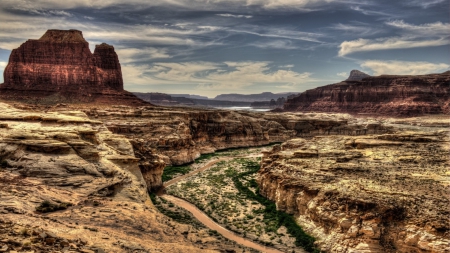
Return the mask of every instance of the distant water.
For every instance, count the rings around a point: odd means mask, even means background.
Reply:
[[[235,106],[231,107],[215,107],[213,108],[220,109],[230,110],[245,111],[250,111],[261,112],[265,112],[270,110],[272,109],[264,109],[248,107],[240,107]]]

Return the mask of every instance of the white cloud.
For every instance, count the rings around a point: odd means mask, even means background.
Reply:
[[[232,6],[237,9],[253,5],[260,6],[265,9],[286,8],[292,8],[308,10],[308,8],[326,5],[332,2],[338,2],[335,0],[216,0],[212,1],[208,0],[193,0],[189,1],[185,0],[155,0],[151,1],[143,0],[127,0],[126,4],[135,8],[140,8],[143,6],[176,6],[194,9],[203,9],[210,10],[214,9],[229,10]],[[106,0],[100,1],[78,0],[65,1],[55,0],[29,1],[5,0],[1,1],[4,6],[11,7],[34,9],[52,8],[63,9],[69,9],[81,7],[94,8],[101,8],[110,7],[116,5],[122,5],[125,3],[121,0]]]
[[[72,14],[65,11],[59,10],[51,10],[47,12],[50,14],[60,16],[65,16],[70,17],[74,16]]]
[[[218,16],[226,17],[241,18],[246,18],[248,19],[254,17],[250,15],[242,15],[226,14],[215,14]]]
[[[445,23],[439,22],[423,24],[419,25],[415,25],[407,23],[402,20],[394,20],[396,21],[392,21],[386,22],[387,25],[402,29],[409,34],[413,33],[417,35],[426,36],[448,36],[450,29],[450,23]]]
[[[323,43],[316,38],[321,37],[325,35],[317,33],[312,33],[297,31],[282,29],[267,29],[263,31],[258,31],[255,29],[251,29],[253,28],[249,27],[246,29],[225,29],[226,31],[238,33],[244,33],[258,36],[263,37],[276,38],[287,39],[307,41],[312,42],[319,43]]]
[[[373,74],[376,75],[388,74],[397,75],[419,75],[424,74],[437,73],[447,71],[450,67],[450,65],[443,63],[434,63],[418,61],[414,62],[408,61],[387,61],[373,60],[369,60],[362,63],[360,67],[366,68],[372,70]]]
[[[366,24],[362,25],[354,25],[338,23],[339,24],[332,25],[330,28],[335,30],[342,31],[348,34],[355,34],[368,36],[369,35],[373,35],[381,32],[381,30],[377,28],[374,28],[373,25]]]
[[[262,5],[263,7],[267,9],[284,8],[295,8],[299,9],[308,10],[307,8],[310,8],[328,4],[332,2],[338,2],[335,0],[247,0],[247,5],[256,4]]]
[[[386,12],[376,11],[364,9],[360,8],[362,7],[356,6],[351,6],[350,8],[355,11],[363,13],[364,15],[373,16],[391,16],[393,15]]]
[[[339,46],[340,49],[338,55],[343,56],[356,52],[373,51],[379,50],[400,49],[424,47],[440,46],[450,44],[449,34],[450,24],[439,22],[416,25],[407,23],[402,20],[396,20],[384,23],[387,25],[400,29],[400,36],[394,37],[371,39],[365,39],[361,38],[356,40],[342,42]]]
[[[141,62],[150,60],[155,59],[169,58],[173,57],[168,54],[168,50],[164,48],[159,49],[157,48],[148,47],[146,48],[118,48],[115,50],[119,57],[120,62],[122,63]]]
[[[450,42],[447,38],[443,38],[424,40],[418,40],[410,39],[402,37],[393,37],[391,38],[367,39],[361,39],[350,41],[344,41],[339,45],[340,49],[338,53],[339,56],[344,56],[355,52],[374,51],[378,50],[401,49],[410,48],[425,47],[440,46],[449,44]]]
[[[287,40],[273,40],[275,41],[261,42],[256,42],[249,45],[264,49],[268,48],[283,49],[294,49],[298,48],[294,46],[291,41]]]
[[[307,72],[300,73],[291,70],[281,69],[273,69],[269,66],[272,62],[262,62],[249,61],[245,62],[228,62],[222,63],[202,62],[164,63],[156,63],[144,66],[130,65],[123,65],[124,81],[129,85],[156,85],[169,84],[181,86],[186,85],[194,85],[197,89],[218,90],[241,90],[249,86],[261,84],[290,85],[291,88],[301,84],[313,82],[316,79],[311,78],[311,73]]]
[[[341,72],[336,74],[341,77],[342,77],[346,78],[350,75],[346,72]]]
[[[421,0],[409,0],[408,3],[408,5],[419,6],[425,9],[426,9],[431,6],[438,4],[439,4],[446,1],[447,0],[425,0],[427,1]]]

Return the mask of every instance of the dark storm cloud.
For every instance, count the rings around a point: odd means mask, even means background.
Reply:
[[[64,2],[56,0],[35,1],[27,0],[16,1],[7,0],[0,2],[0,72],[6,64],[10,50],[17,47],[27,39],[38,38],[48,29],[80,29],[93,48],[95,44],[106,42],[114,45],[122,64],[126,88],[135,91],[153,91],[179,93],[195,93],[212,96],[216,94],[233,92],[250,93],[257,91],[299,91],[342,80],[351,69],[359,68],[372,74],[384,73],[399,74],[435,72],[445,71],[449,66],[448,48],[449,40],[449,1],[432,0],[428,1],[389,1],[385,0],[349,1],[319,0],[217,0],[213,2],[205,0],[158,0],[154,1],[130,0],[125,3],[118,0],[93,1],[77,0]]]

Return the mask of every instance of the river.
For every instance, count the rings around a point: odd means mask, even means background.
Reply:
[[[157,194],[161,197],[186,210],[190,213],[203,224],[210,229],[216,231],[226,238],[244,246],[263,252],[268,253],[284,253],[276,248],[267,247],[240,236],[233,232],[225,228],[219,224],[213,221],[210,217],[200,210],[193,204],[184,200],[171,195],[165,194],[164,189]],[[164,187],[167,187],[176,183],[183,179],[187,178],[210,168],[215,164],[221,161],[226,161],[239,156],[220,158],[216,160],[209,162],[200,168],[182,176],[175,178],[164,183]]]

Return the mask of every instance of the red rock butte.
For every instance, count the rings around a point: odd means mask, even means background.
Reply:
[[[284,105],[284,111],[349,113],[354,114],[364,114],[394,116],[416,116],[428,114],[450,114],[450,71],[439,74],[434,74],[410,76],[381,75],[381,76],[372,77],[358,71],[352,71],[352,75],[346,80],[342,82],[328,85],[305,91],[292,98],[288,99]]]
[[[49,30],[38,40],[31,39],[22,44],[19,48],[12,50],[8,64],[4,71],[4,83],[0,85],[0,99],[49,104],[62,102],[116,104],[146,104],[143,101],[123,89],[123,81],[120,63],[113,46],[103,43],[95,47],[94,54],[90,51],[89,44],[84,38],[82,32],[78,30]]]

